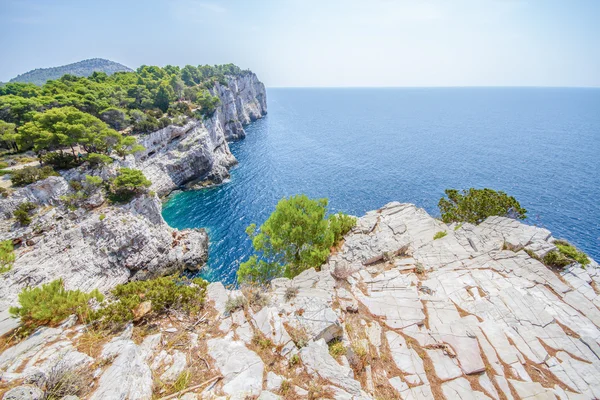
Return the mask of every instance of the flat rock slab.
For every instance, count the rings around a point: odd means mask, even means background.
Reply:
[[[318,375],[351,394],[357,396],[361,395],[361,386],[359,382],[354,379],[352,370],[348,367],[340,365],[329,353],[329,349],[325,340],[321,339],[320,340],[311,342],[300,350],[300,354],[303,362],[309,373]]]
[[[224,338],[207,340],[208,351],[209,355],[215,360],[215,364],[223,376],[223,392],[236,398],[244,398],[247,396],[257,396],[262,392],[263,380],[264,364],[260,357],[252,351],[246,348],[244,342],[233,340],[233,335],[230,334]]]

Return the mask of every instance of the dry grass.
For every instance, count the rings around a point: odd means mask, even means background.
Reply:
[[[60,361],[52,367],[42,381],[36,382],[36,384],[45,391],[45,399],[48,400],[60,399],[66,396],[71,395],[82,397],[89,391],[93,378],[91,369],[86,367],[74,369],[65,362]]]
[[[112,337],[106,331],[93,329],[95,328],[88,327],[88,328],[78,339],[75,347],[79,351],[88,355],[93,358],[97,358],[100,355],[103,345],[109,341]]]

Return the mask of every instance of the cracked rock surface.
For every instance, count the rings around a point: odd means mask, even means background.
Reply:
[[[174,382],[188,376],[187,387],[207,383],[180,397],[192,399],[230,398],[235,399],[323,398],[328,399],[591,399],[600,398],[600,336],[599,305],[600,268],[594,260],[584,269],[576,263],[562,270],[550,269],[537,260],[555,247],[549,231],[505,218],[491,217],[479,225],[445,225],[412,204],[392,203],[366,214],[320,270],[308,269],[293,279],[277,278],[257,295],[246,288],[230,290],[217,281],[207,287],[207,301],[200,313],[203,317],[174,314],[150,321],[153,332],[143,325],[126,327],[125,331],[105,338],[92,353],[81,341],[88,329],[68,321],[59,327],[42,328],[28,338],[5,349],[0,355],[0,390],[32,391],[29,379],[46,375],[61,358],[94,371],[90,391],[81,398],[106,399],[149,399],[171,393]],[[242,296],[246,298],[233,310],[229,300]],[[443,238],[432,239],[438,231],[448,232]]]

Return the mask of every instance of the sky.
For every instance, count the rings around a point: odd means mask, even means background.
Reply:
[[[255,72],[268,87],[317,87],[472,86],[559,86],[600,87],[600,0],[142,0],[0,0],[0,48],[2,52],[0,64],[0,81],[6,81],[19,74],[35,68],[63,65],[89,58],[106,58],[135,68],[141,65],[190,65],[232,63]]]

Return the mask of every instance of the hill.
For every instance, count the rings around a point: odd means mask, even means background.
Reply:
[[[100,72],[104,72],[110,75],[114,73],[123,71],[130,72],[133,70],[119,63],[104,59],[98,58],[94,58],[62,66],[47,68],[38,68],[20,75],[10,80],[10,82],[29,82],[38,85],[43,85],[46,81],[61,78],[63,75],[68,74],[87,77],[96,71]]]

